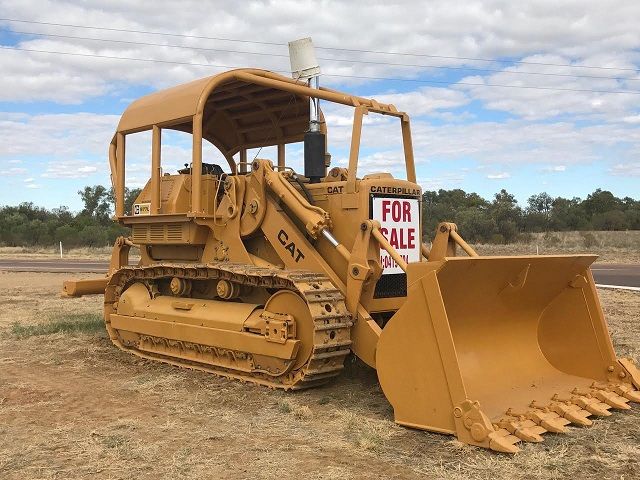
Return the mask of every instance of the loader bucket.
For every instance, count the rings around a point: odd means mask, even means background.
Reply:
[[[616,358],[589,268],[596,256],[548,256],[449,258],[442,261],[410,264],[407,271],[408,289],[406,301],[382,330],[376,353],[376,366],[383,391],[394,408],[396,422],[407,426],[457,435],[460,441],[506,452],[515,452],[518,440],[541,441],[544,432],[564,432],[569,423],[585,426],[591,424],[590,415],[608,416],[611,408],[628,409],[629,400],[639,401],[640,375],[633,362]]]

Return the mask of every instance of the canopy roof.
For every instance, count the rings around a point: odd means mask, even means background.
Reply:
[[[121,117],[117,131],[124,134],[152,129],[153,125],[193,133],[194,118],[202,120],[202,137],[216,146],[228,158],[244,148],[250,148],[302,141],[309,124],[309,96],[303,94],[306,84],[265,70],[249,69],[237,69],[150,94],[131,103]]]

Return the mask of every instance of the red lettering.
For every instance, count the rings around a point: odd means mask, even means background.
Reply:
[[[391,202],[388,200],[383,200],[382,203],[382,220],[385,221],[387,220],[387,215],[391,210],[390,206]]]
[[[410,222],[411,220],[411,204],[408,202],[403,202],[403,221],[407,221]]]
[[[388,238],[388,231],[386,227],[382,227],[381,226],[380,231],[385,238]]]
[[[411,249],[415,248],[415,229],[410,227],[407,231],[408,236],[407,243],[407,248]]]
[[[392,205],[392,218],[394,222],[399,222],[401,219],[401,205],[399,201],[394,201]]]
[[[399,248],[398,245],[398,241],[397,228],[396,230],[395,228],[391,230],[390,239],[389,237],[389,242],[395,249]]]

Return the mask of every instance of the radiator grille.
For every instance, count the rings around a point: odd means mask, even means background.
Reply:
[[[134,225],[132,228],[132,239],[134,243],[145,243],[148,241],[147,234],[148,230],[146,226]]]
[[[132,236],[134,243],[183,243],[187,241],[185,233],[185,228],[186,224],[180,223],[170,223],[166,224],[133,225]]]
[[[166,234],[167,240],[172,241],[182,241],[183,237],[183,224],[176,223],[166,224]]]
[[[161,241],[165,239],[165,225],[158,224],[154,224],[149,226],[149,237],[150,241],[155,242]]]

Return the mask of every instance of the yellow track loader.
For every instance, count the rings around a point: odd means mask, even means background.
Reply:
[[[133,102],[122,115],[109,150],[117,222],[131,228],[131,237],[117,239],[106,279],[65,281],[66,295],[104,294],[104,316],[109,337],[117,347],[141,357],[285,390],[301,389],[326,383],[341,373],[346,356],[353,353],[375,370],[399,425],[455,435],[462,442],[504,452],[516,452],[518,441],[540,442],[545,432],[565,432],[568,424],[589,426],[592,416],[608,416],[611,409],[630,409],[629,402],[640,402],[640,372],[632,360],[616,358],[590,270],[594,255],[480,257],[460,236],[454,223],[440,223],[430,250],[421,242],[421,189],[416,180],[409,116],[392,106],[262,70],[241,68],[154,93]],[[407,179],[383,172],[357,176],[363,116],[376,114],[394,118],[399,122]],[[130,211],[125,211],[126,136],[151,130],[151,177]],[[320,101],[353,107],[354,116],[348,166],[329,168],[328,136]],[[167,128],[192,135],[192,160],[181,171],[164,173],[161,134]],[[295,172],[287,161],[286,144],[304,144],[304,174]],[[203,159],[203,141],[213,145],[228,164],[223,168]],[[248,159],[248,149],[273,146],[274,159]],[[129,248],[140,248],[140,262],[129,265]]]

